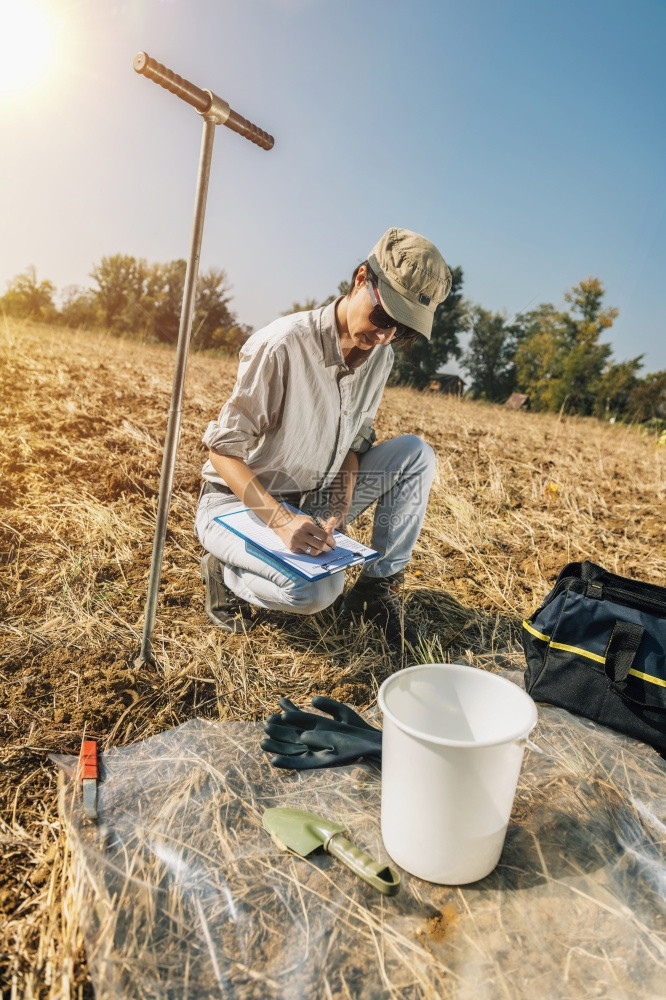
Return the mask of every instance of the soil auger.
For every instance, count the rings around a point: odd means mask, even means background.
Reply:
[[[177,346],[175,370],[161,471],[157,514],[153,545],[141,649],[134,665],[138,668],[144,664],[154,662],[151,649],[151,638],[155,620],[168,516],[173,485],[175,461],[181,421],[183,391],[194,309],[196,286],[215,129],[217,125],[224,125],[265,150],[270,150],[274,144],[273,137],[229,107],[228,103],[208,90],[199,88],[148,56],[145,52],[139,52],[134,59],[134,69],[194,107],[204,120],[190,250],[186,272]]]

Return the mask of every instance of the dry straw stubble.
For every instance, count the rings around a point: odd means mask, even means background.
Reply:
[[[370,704],[382,679],[395,667],[372,627],[350,628],[331,610],[307,620],[268,615],[250,636],[225,637],[207,625],[198,575],[199,548],[191,529],[204,453],[200,434],[233,386],[235,362],[194,355],[190,363],[154,644],[159,665],[137,674],[131,669],[141,630],[161,456],[173,369],[173,352],[158,346],[6,321],[0,326],[1,418],[0,530],[2,534],[0,656],[2,730],[0,804],[4,865],[0,890],[0,954],[8,957],[2,974],[18,993],[46,996],[89,988],[76,934],[76,888],[66,874],[53,768],[46,761],[46,751],[77,752],[84,729],[108,746],[132,742],[196,716],[252,720],[272,712],[281,693],[301,701],[324,692],[362,708]],[[489,665],[499,650],[507,662],[520,667],[519,622],[541,600],[561,566],[571,559],[591,558],[612,570],[666,584],[666,552],[663,517],[666,451],[635,428],[519,412],[401,389],[388,389],[376,423],[379,439],[410,431],[422,435],[438,452],[438,471],[423,532],[408,573],[405,594],[410,611],[429,633],[424,655]],[[367,541],[371,518],[365,514],[356,530]]]

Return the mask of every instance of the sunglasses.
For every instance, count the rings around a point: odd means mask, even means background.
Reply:
[[[413,333],[411,328],[399,323],[395,320],[386,312],[381,304],[376,286],[368,278],[366,282],[371,299],[374,304],[369,316],[370,323],[379,329],[384,330],[395,329],[395,334],[391,342],[396,342]]]

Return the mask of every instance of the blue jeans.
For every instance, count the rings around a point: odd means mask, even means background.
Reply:
[[[371,545],[381,553],[380,558],[366,567],[364,575],[374,577],[390,576],[402,570],[408,562],[421,529],[436,465],[435,455],[431,447],[415,435],[404,435],[374,446],[359,457],[359,470],[347,520],[351,522],[374,502],[378,501],[374,518]],[[344,571],[314,582],[298,578],[291,578],[246,550],[244,541],[213,519],[220,514],[244,507],[238,499],[220,493],[207,493],[200,498],[194,530],[204,548],[225,564],[225,584],[242,599],[262,608],[300,614],[311,614],[331,605],[342,592],[344,585]],[[328,514],[328,495],[324,493],[307,495],[302,506],[304,513]]]

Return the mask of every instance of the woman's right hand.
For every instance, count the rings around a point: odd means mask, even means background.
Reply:
[[[293,515],[289,521],[282,525],[270,525],[281,540],[291,552],[311,555],[315,556],[330,551],[335,548],[335,540],[332,533],[336,522],[335,516],[330,518],[319,527],[309,515]]]

